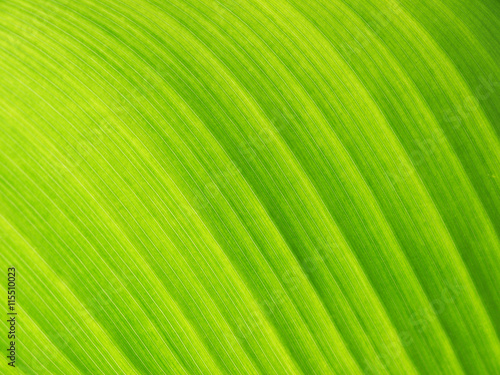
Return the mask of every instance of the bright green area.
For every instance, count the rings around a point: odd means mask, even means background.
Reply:
[[[0,294],[6,296],[8,266],[17,269],[17,369],[10,368],[4,355],[0,361],[1,374],[359,374],[500,374],[500,2],[496,0],[32,0],[0,0],[0,280]],[[0,314],[6,322],[7,298],[1,297]],[[5,321],[0,347],[5,355],[7,326]]]

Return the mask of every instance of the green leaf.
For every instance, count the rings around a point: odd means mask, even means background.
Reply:
[[[367,0],[0,0],[0,263],[2,271],[2,353],[15,349],[14,359],[1,356],[0,373],[43,374],[500,374],[500,3],[495,0]],[[15,290],[8,282],[8,267],[15,267]],[[15,339],[9,339],[10,321],[15,311]],[[7,305],[7,292],[15,291],[15,305]]]

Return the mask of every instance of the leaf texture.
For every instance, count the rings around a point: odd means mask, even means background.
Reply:
[[[500,374],[500,3],[495,0],[214,0],[0,0],[0,269],[17,268],[17,357],[15,370],[1,360],[0,373],[49,374]],[[6,281],[0,291],[7,295]]]

